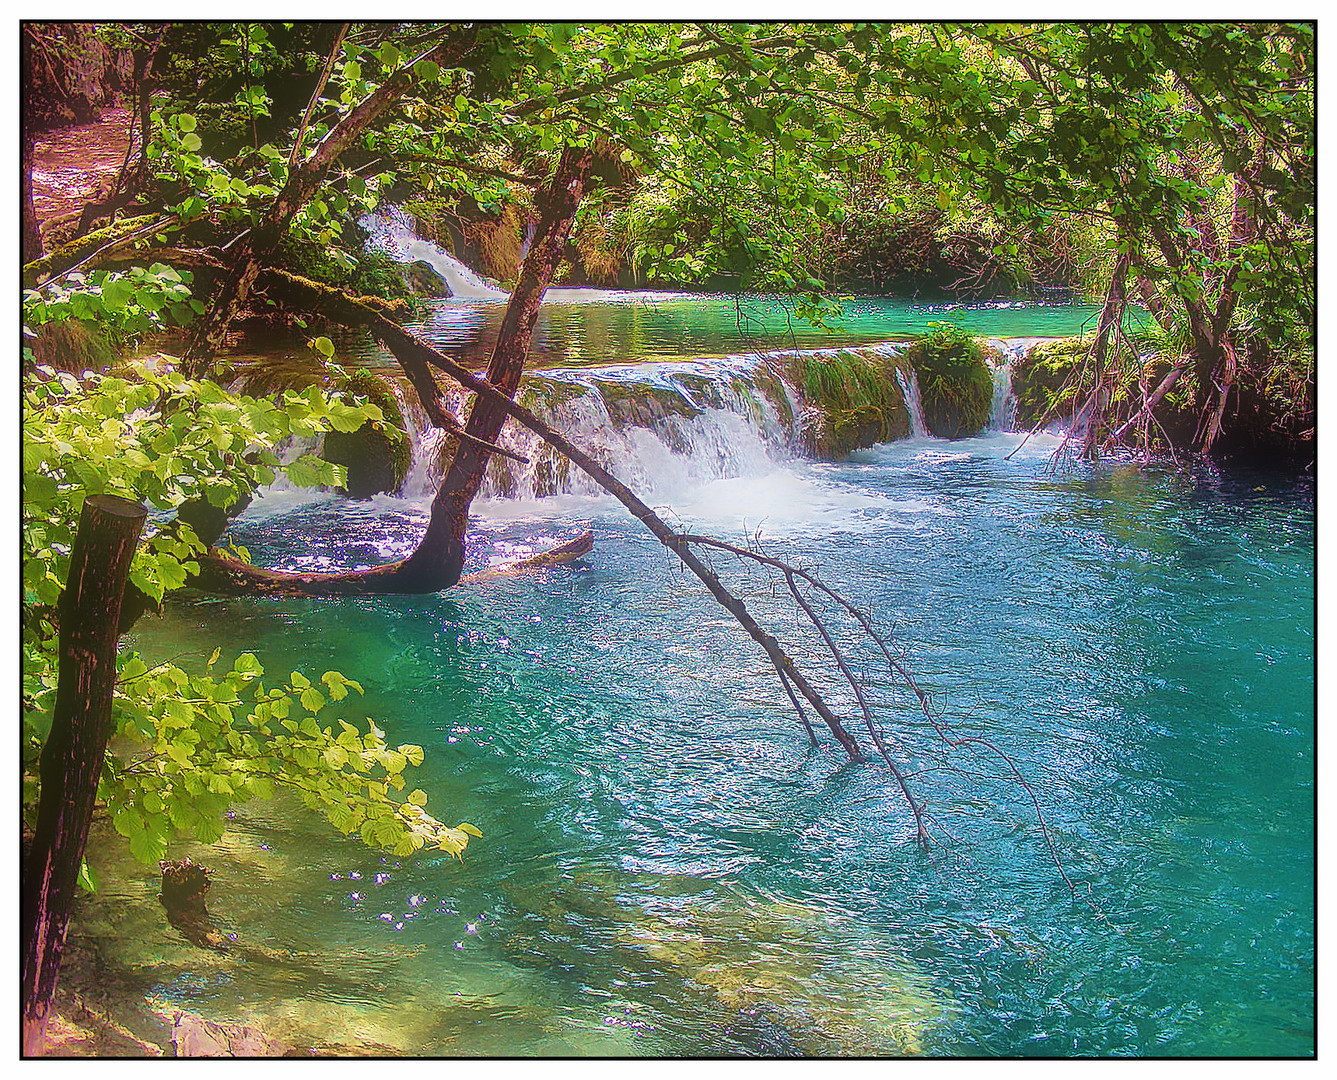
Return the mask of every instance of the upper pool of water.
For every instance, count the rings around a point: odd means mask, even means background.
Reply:
[[[934,322],[953,322],[974,333],[991,338],[1074,336],[1093,329],[1100,308],[1087,304],[1058,304],[1024,301],[973,304],[923,301],[901,297],[854,297],[843,300],[843,317],[826,330],[796,317],[791,299],[756,297],[701,296],[580,290],[576,300],[560,292],[542,307],[529,354],[528,367],[545,368],[677,360],[779,350],[832,348],[907,338],[926,332]],[[446,352],[477,369],[486,366],[498,333],[505,304],[496,300],[432,301],[425,317],[409,326]],[[395,368],[394,358],[365,334],[349,332],[337,338],[339,361]],[[262,352],[267,365],[310,369],[316,357],[301,339],[259,349],[249,344],[245,353]],[[235,355],[233,360],[244,363],[248,355]]]

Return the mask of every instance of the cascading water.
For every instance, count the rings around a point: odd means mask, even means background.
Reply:
[[[517,399],[609,467],[626,482],[645,495],[668,496],[712,480],[763,475],[797,452],[800,404],[795,391],[771,369],[766,357],[737,357],[719,361],[550,371],[525,377]],[[601,490],[530,431],[516,424],[507,424],[500,443],[528,459],[527,465],[493,456],[482,492],[484,498],[529,500],[556,494],[594,495]],[[429,497],[441,482],[446,435],[432,426],[401,384],[395,387],[414,444],[413,465],[401,493],[408,499]],[[463,392],[448,396],[450,407],[462,416],[468,407]]]
[[[429,264],[445,282],[453,299],[504,301],[510,297],[507,292],[490,284],[444,249],[415,235],[410,217],[399,207],[387,207],[360,219],[359,224],[370,233],[368,244],[404,262],[421,261]]]
[[[930,436],[925,418],[916,375],[913,371],[906,372],[898,368],[896,372],[897,380],[900,384],[911,422],[911,437],[916,438],[925,438]]]
[[[448,286],[452,301],[507,301],[510,294],[482,277],[453,255],[435,244],[416,235],[412,219],[399,207],[388,206],[363,216],[358,223],[369,232],[368,244],[403,262],[426,262]],[[666,291],[636,290],[611,290],[583,287],[549,287],[544,294],[544,302],[567,304],[599,304],[654,303],[700,299],[698,294]],[[532,240],[532,227],[527,232],[521,250],[526,253]]]
[[[1015,430],[1017,399],[1012,390],[1012,372],[1016,363],[1025,353],[1031,343],[1024,341],[995,340],[990,342],[1001,354],[1001,359],[990,367],[994,387],[986,429],[991,431],[1008,432]]]

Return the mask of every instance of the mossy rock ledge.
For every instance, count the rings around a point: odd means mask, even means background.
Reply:
[[[1029,428],[1044,420],[1054,420],[1071,411],[1074,404],[1075,392],[1067,383],[1091,351],[1090,338],[1072,337],[1041,342],[1031,348],[1013,368],[1012,391],[1017,401],[1016,421],[1019,427]]]
[[[350,433],[331,431],[325,434],[322,455],[328,461],[345,466],[348,478],[343,493],[353,499],[367,499],[379,493],[394,493],[401,488],[412,464],[412,446],[403,417],[394,396],[385,380],[365,370],[358,370],[341,380],[338,389],[367,399],[382,410],[382,421],[366,421],[357,430]]]
[[[985,358],[990,352],[981,341],[954,329],[935,332],[915,340],[905,354],[914,368],[919,387],[925,423],[930,433],[940,438],[957,439],[973,437],[983,429],[989,417],[993,395],[993,378]]]
[[[417,260],[404,267],[402,272],[409,288],[415,295],[431,299],[443,299],[452,297],[451,289],[445,279],[427,261]]]
[[[897,374],[900,358],[877,350],[853,349],[829,353],[796,354],[786,362],[786,374],[799,393],[807,412],[802,426],[805,450],[820,460],[840,460],[859,449],[911,436],[911,421]]]

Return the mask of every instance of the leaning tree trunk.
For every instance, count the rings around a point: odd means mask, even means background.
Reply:
[[[518,388],[544,293],[564,253],[569,233],[588,181],[593,160],[592,148],[569,148],[561,155],[553,181],[538,197],[539,224],[509,302],[487,371],[487,382],[511,399]],[[469,504],[481,486],[490,452],[482,443],[495,443],[508,415],[497,403],[476,397],[464,431],[473,439],[461,441],[433,503],[430,522],[422,541],[401,569],[406,580],[425,579],[439,589],[455,585],[462,570]]]
[[[466,27],[456,37],[441,42],[389,77],[328,130],[309,157],[295,165],[263,217],[236,246],[230,256],[231,269],[220,284],[182,357],[184,371],[192,378],[202,378],[225,339],[234,318],[245,305],[259,273],[270,262],[292,219],[320,188],[339,159],[371,125],[412,88],[417,66],[430,61],[446,69],[459,61],[471,48],[477,31]]]
[[[40,1045],[55,992],[66,931],[111,728],[120,607],[131,560],[147,515],[144,506],[116,496],[102,495],[86,498],[72,552],[68,581],[59,604],[59,652],[58,685],[51,730],[44,745],[39,765],[41,788],[35,833],[23,876],[21,922],[23,1051],[32,1055]]]

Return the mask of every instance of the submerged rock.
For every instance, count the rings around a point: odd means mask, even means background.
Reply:
[[[586,981],[600,978],[589,959],[590,942],[598,942],[601,956],[615,955],[628,983],[662,991],[666,982],[675,995],[698,993],[701,1022],[734,1039],[739,1030],[761,1033],[786,1052],[820,1056],[919,1055],[930,1050],[929,1033],[946,1018],[947,1004],[926,974],[847,917],[790,900],[754,897],[722,882],[680,875],[600,873],[587,871],[511,899],[544,925],[544,950],[533,962],[576,966]]]
[[[290,1052],[288,1047],[272,1039],[256,1028],[245,1024],[218,1023],[190,1013],[178,1011],[174,1014],[172,1030],[172,1046],[176,1057],[232,1057],[241,1058],[280,1057]]]
[[[941,1020],[945,1008],[926,977],[905,960],[881,954],[870,944],[846,933],[822,909],[787,901],[764,901],[739,907],[714,903],[657,912],[657,919],[627,926],[622,937],[662,964],[669,964],[712,992],[719,1006],[733,1013],[760,1015],[783,1028],[796,1048],[806,1053],[850,1055],[924,1054],[926,1030]]]

